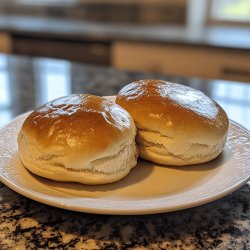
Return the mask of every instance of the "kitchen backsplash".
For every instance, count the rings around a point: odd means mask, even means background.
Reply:
[[[186,12],[187,6],[186,1],[157,1],[154,3],[147,2],[147,4],[142,4],[142,2],[137,2],[125,1],[121,2],[109,1],[101,2],[103,1],[86,1],[88,2],[78,1],[68,1],[58,4],[49,4],[48,0],[46,4],[28,4],[28,1],[24,1],[20,0],[16,1],[12,0],[13,1],[5,1],[0,4],[0,12],[6,14],[34,16],[45,16],[59,18],[84,20],[102,22],[120,23],[151,24],[171,24],[184,25],[186,20]]]

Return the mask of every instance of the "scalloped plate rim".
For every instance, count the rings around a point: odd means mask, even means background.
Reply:
[[[92,213],[100,214],[123,215],[129,215],[152,214],[166,212],[170,212],[189,208],[194,207],[208,203],[214,201],[223,197],[233,192],[241,187],[250,180],[250,167],[249,169],[248,176],[245,178],[240,180],[230,187],[226,189],[222,192],[216,193],[212,196],[211,195],[195,201],[179,203],[180,204],[171,207],[165,206],[141,209],[128,207],[122,208],[118,207],[113,209],[107,208],[94,208],[88,205],[82,206],[73,205],[65,199],[54,200],[55,197],[49,195],[45,195],[32,190],[28,190],[18,185],[10,179],[3,176],[0,167],[0,181],[11,189],[20,194],[26,197],[41,203],[60,208],[74,211]],[[6,124],[0,128],[0,133],[4,129],[20,119],[28,115],[31,112],[27,112],[18,116],[10,122]],[[230,119],[230,123],[239,128],[247,133],[250,139],[250,132],[245,128],[238,123],[231,120]],[[96,200],[98,203],[98,199],[94,198],[89,198]],[[115,201],[115,203],[119,204],[119,201]],[[154,202],[154,199],[150,200]],[[143,200],[140,200],[141,203]]]

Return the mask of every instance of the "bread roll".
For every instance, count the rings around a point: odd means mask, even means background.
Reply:
[[[137,129],[136,141],[138,145],[140,157],[157,163],[171,165],[182,165],[195,164],[210,161],[219,155],[223,148],[227,137],[228,127],[228,119],[226,113],[217,103],[201,92],[195,89],[182,85],[159,80],[140,80],[129,84],[121,89],[116,99],[116,103],[127,110],[133,116]]]
[[[135,142],[136,129],[133,120],[128,112],[113,102],[97,96],[81,94],[77,94],[60,98],[46,104],[32,112],[25,121],[18,136],[18,145],[20,158],[27,169],[33,173],[43,177],[58,181],[77,182],[85,184],[102,184],[116,181],[127,175],[137,162],[137,150]]]

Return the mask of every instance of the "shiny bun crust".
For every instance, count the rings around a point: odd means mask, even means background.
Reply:
[[[228,127],[228,119],[226,114],[222,108],[214,101],[198,90],[182,85],[159,80],[141,80],[129,84],[121,89],[116,99],[116,103],[127,110],[133,116],[137,129],[136,141],[138,145],[139,153],[140,157],[157,163],[171,165],[184,165],[202,163],[213,159],[219,155],[223,148],[227,137]]]
[[[78,182],[85,184],[100,184],[113,182],[125,177],[136,164],[137,160],[137,151],[135,143],[135,139],[136,129],[133,120],[128,112],[113,102],[101,97],[83,94],[79,95],[75,94],[70,96],[60,98],[48,103],[34,111],[29,115],[23,124],[18,139],[19,155],[24,165],[32,172],[40,176],[59,181]]]

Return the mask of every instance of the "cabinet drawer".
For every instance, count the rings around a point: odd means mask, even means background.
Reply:
[[[114,44],[112,52],[112,63],[114,67],[119,69],[134,70],[154,72],[159,73],[163,73],[180,76],[228,79],[233,80],[250,81],[250,74],[246,74],[246,72],[250,72],[250,51],[233,50],[221,48],[181,45],[163,44],[150,44],[138,43],[120,42]],[[237,73],[230,72],[228,69],[236,69]]]

